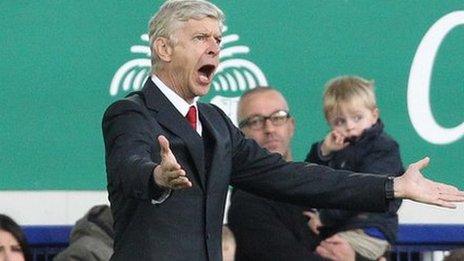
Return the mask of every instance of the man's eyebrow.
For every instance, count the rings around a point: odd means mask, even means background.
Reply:
[[[260,117],[265,115],[259,114],[252,114],[243,118],[246,119],[247,119],[255,117]]]
[[[206,35],[208,34],[204,31],[199,30],[198,31],[194,31],[193,30],[192,35]]]
[[[283,111],[288,112],[288,110],[286,109],[278,109],[274,111],[267,115],[256,113],[258,114],[253,114],[244,118],[245,119],[247,119],[258,116],[261,117],[267,117],[272,115],[280,111]]]

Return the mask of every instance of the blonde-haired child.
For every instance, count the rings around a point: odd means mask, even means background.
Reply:
[[[323,141],[313,144],[307,156],[306,161],[328,166],[335,169],[343,169],[358,172],[372,173],[380,175],[401,175],[404,171],[398,144],[384,132],[384,126],[379,116],[374,90],[374,82],[355,76],[342,76],[330,80],[326,85],[324,96],[324,111],[325,117],[331,129]],[[365,213],[328,209],[322,209],[318,215],[311,214],[310,226],[313,231],[320,234],[321,238],[324,239],[336,234],[345,239],[358,255],[371,260],[375,260],[382,256],[390,244],[395,241],[398,224],[398,219],[396,213]],[[398,200],[397,207],[401,204]]]

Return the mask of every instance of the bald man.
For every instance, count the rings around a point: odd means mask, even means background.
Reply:
[[[307,220],[303,215],[304,207],[274,201],[250,194],[238,189],[232,193],[231,204],[228,214],[228,222],[235,235],[237,242],[236,260],[320,260],[311,252],[316,245],[316,236],[310,230],[307,224]],[[291,117],[289,107],[283,95],[278,91],[270,87],[254,88],[245,93],[239,102],[237,115],[240,128],[247,137],[255,140],[258,144],[271,152],[280,154],[287,161],[292,161],[291,142],[295,128],[295,120]]]

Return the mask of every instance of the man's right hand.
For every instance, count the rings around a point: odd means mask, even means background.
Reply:
[[[160,152],[161,156],[161,160],[160,164],[156,166],[153,172],[155,182],[158,186],[170,189],[180,189],[187,188],[192,186],[192,184],[186,176],[186,173],[178,163],[174,155],[170,149],[169,145],[169,141],[162,135],[158,136],[158,141],[161,148]]]

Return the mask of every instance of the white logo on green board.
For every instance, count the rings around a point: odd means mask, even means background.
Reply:
[[[223,35],[221,46],[221,51],[219,56],[220,62],[215,75],[210,91],[213,95],[210,102],[221,108],[232,120],[236,125],[236,108],[240,95],[246,90],[255,88],[257,86],[267,86],[267,80],[263,72],[255,63],[242,57],[250,52],[250,47],[243,45],[237,45],[236,42],[240,39],[237,34]],[[142,55],[140,58],[133,59],[123,64],[116,72],[113,77],[110,87],[109,92],[111,96],[115,96],[123,92],[128,92],[140,89],[150,74],[151,63],[150,59],[151,53],[148,36],[147,34],[142,34],[141,39],[145,45],[135,45],[130,48],[131,53]],[[224,25],[223,34],[228,30]]]
[[[456,141],[464,136],[464,122],[455,127],[449,128],[443,127],[438,123],[433,115],[430,100],[430,87],[434,62],[440,46],[448,34],[456,27],[460,25],[464,25],[464,11],[455,11],[444,16],[432,25],[423,38],[417,50],[412,63],[409,77],[407,99],[409,116],[413,126],[420,137],[433,144],[448,144]]]
[[[145,57],[139,58],[133,59],[125,63],[118,69],[114,75],[111,83],[109,92],[111,96],[115,96],[122,92],[127,92],[140,89],[143,85],[145,81],[150,74],[151,66],[151,51],[149,45],[149,38],[147,34],[142,34],[141,39],[145,45],[135,45],[130,48],[131,53],[140,54]]]

